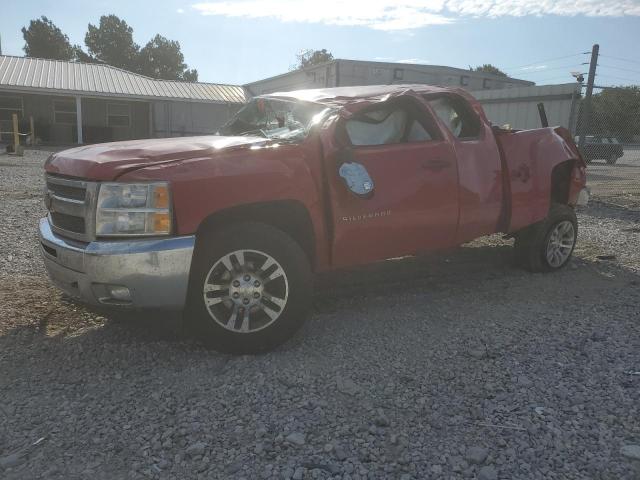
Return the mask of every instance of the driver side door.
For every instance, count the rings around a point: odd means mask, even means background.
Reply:
[[[366,197],[354,195],[348,188],[338,172],[341,164],[340,155],[331,155],[326,159],[332,217],[332,263],[338,267],[360,264],[447,247],[454,244],[458,220],[458,183],[456,157],[452,146],[441,133],[431,115],[419,101],[407,94],[372,106],[347,119],[341,119],[336,126],[335,135],[336,142],[349,149],[349,160],[363,166],[373,183],[373,192]]]

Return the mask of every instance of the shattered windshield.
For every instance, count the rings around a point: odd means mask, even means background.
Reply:
[[[306,137],[310,128],[321,120],[331,109],[321,105],[305,102],[272,98],[255,98],[244,107],[228,122],[221,128],[220,133],[224,135],[236,136],[241,135],[260,135],[267,138],[296,141],[300,141]]]

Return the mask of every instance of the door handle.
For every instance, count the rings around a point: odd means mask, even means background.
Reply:
[[[448,167],[452,164],[448,160],[437,158],[436,159],[432,159],[421,161],[422,168],[432,170],[440,170]]]

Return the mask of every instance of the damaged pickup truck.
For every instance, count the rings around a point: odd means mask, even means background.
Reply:
[[[492,127],[476,100],[463,90],[421,85],[397,85],[296,91],[255,97],[214,136],[142,140],[85,146],[53,154],[46,162],[46,203],[50,214],[39,222],[42,253],[51,280],[69,295],[89,304],[122,308],[178,308],[203,340],[220,350],[237,353],[265,351],[287,340],[301,325],[311,302],[314,273],[453,247],[485,235],[501,232],[515,237],[515,258],[530,271],[552,271],[564,267],[572,254],[578,233],[574,205],[586,203],[585,164],[568,131],[560,127],[515,131]]]

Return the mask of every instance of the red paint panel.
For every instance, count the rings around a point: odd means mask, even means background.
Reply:
[[[540,129],[512,132],[503,131],[498,134],[497,139],[502,148],[505,158],[510,189],[511,219],[508,231],[512,232],[542,220],[546,217],[550,207],[552,186],[551,181],[552,171],[555,166],[567,160],[582,161],[576,148],[570,138],[567,140],[566,130],[557,128],[544,128]]]
[[[170,180],[174,205],[174,216],[176,220],[176,234],[183,235],[195,233],[202,222],[212,214],[229,208],[256,203],[283,200],[296,201],[303,205],[309,213],[316,238],[321,239],[316,243],[317,265],[319,270],[327,268],[328,256],[326,242],[320,240],[326,236],[323,207],[316,180],[321,174],[311,171],[320,169],[317,147],[310,157],[308,148],[293,145],[281,146],[274,145],[269,147],[256,147],[249,149],[218,151],[215,155],[188,159],[165,164],[153,165],[124,174],[119,180],[132,181]]]
[[[155,164],[212,156],[223,150],[239,148],[243,149],[255,145],[263,145],[268,142],[262,137],[237,137],[202,136],[198,137],[188,137],[138,140],[89,145],[66,150],[51,155],[44,166],[47,173],[68,175],[90,180],[112,180],[129,171]]]
[[[459,168],[460,218],[457,239],[457,243],[461,244],[476,238],[496,232],[503,205],[502,173],[500,161],[500,155],[490,130],[489,126],[482,139],[470,141],[458,141],[455,145]]]
[[[327,161],[327,167],[334,228],[333,251],[334,267],[340,267],[364,263],[446,247],[454,244],[458,215],[456,159],[450,144],[443,141],[353,148],[353,160],[365,166],[375,184],[375,191],[373,197],[366,199],[359,198],[349,192],[338,174],[335,161]],[[446,165],[436,170],[427,168],[434,159]]]

